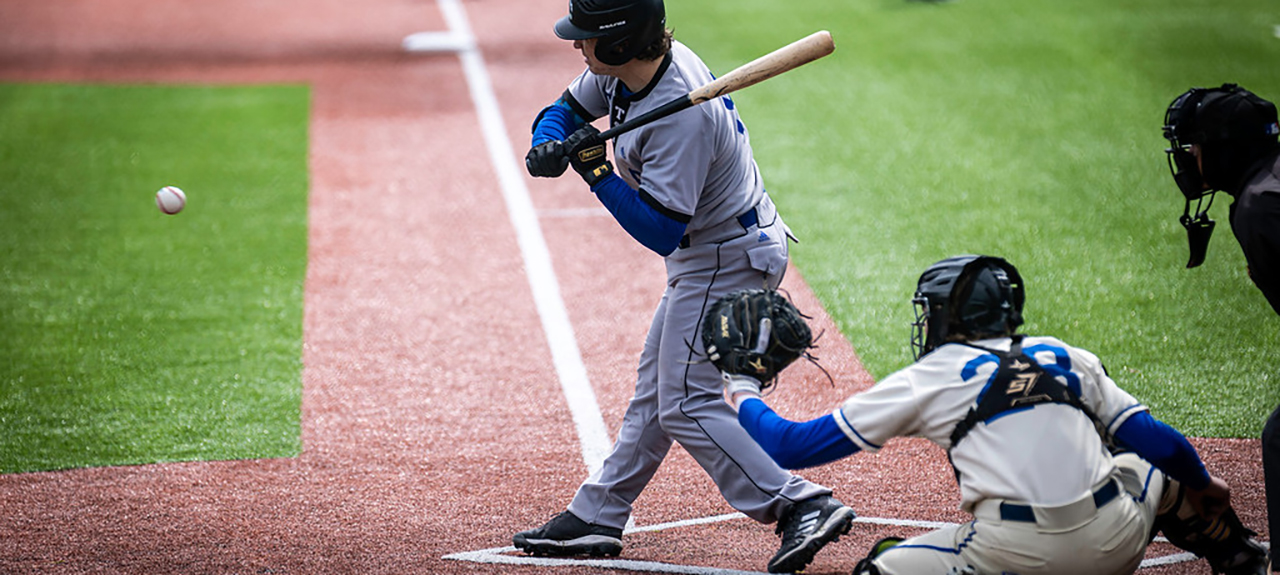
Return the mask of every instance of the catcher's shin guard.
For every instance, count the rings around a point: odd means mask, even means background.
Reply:
[[[1206,559],[1215,574],[1238,575],[1271,575],[1269,551],[1253,538],[1254,532],[1245,527],[1234,511],[1230,508],[1218,519],[1209,521],[1197,515],[1185,500],[1182,486],[1172,482],[1171,487],[1177,491],[1176,498],[1170,510],[1157,516],[1155,526],[1173,545]]]

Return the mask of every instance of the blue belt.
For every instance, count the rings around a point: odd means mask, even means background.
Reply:
[[[1000,515],[1002,520],[1035,523],[1036,521],[1033,508],[1028,505],[1003,502],[1000,505]],[[1111,480],[1093,492],[1092,497],[1096,508],[1101,508],[1119,495],[1118,481]]]
[[[756,208],[753,208],[735,218],[742,227],[744,232],[754,226],[758,226],[758,216]],[[680,239],[679,248],[688,248],[691,244],[691,236],[687,234]]]

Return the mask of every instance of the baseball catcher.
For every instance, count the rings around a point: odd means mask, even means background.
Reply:
[[[809,357],[809,349],[813,347],[811,331],[803,315],[786,297],[776,290],[755,289],[737,291],[720,298],[708,311],[702,329],[702,339],[708,358],[722,373],[730,393],[736,388],[754,389],[757,393],[773,386],[779,373],[800,357]]]
[[[1153,534],[1160,531],[1174,545],[1204,557],[1214,572],[1230,575],[1264,575],[1270,572],[1268,553],[1231,509],[1229,485],[1207,471],[1195,449],[1180,432],[1154,418],[1139,401],[1115,384],[1094,354],[1051,337],[1018,334],[1025,299],[1022,278],[1013,266],[999,257],[966,255],[939,261],[921,274],[914,300],[918,313],[912,340],[917,352],[916,362],[850,398],[828,415],[806,422],[791,422],[777,415],[749,385],[730,386],[730,399],[738,408],[740,424],[781,467],[798,469],[820,465],[863,451],[874,452],[895,436],[924,437],[946,450],[956,475],[963,509],[975,519],[905,539],[880,540],[854,569],[854,575],[911,575],[924,573],[1129,574],[1138,568]],[[735,326],[777,325],[777,317],[747,310],[725,321]]]

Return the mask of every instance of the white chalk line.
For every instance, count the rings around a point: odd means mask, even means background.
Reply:
[[[538,218],[516,159],[482,55],[476,45],[464,10],[458,0],[438,0],[450,32],[432,38],[447,38],[443,45],[459,55],[489,153],[511,221],[516,232],[528,280],[561,387],[574,421],[588,474],[595,473],[613,447],[587,373],[565,306]],[[413,43],[412,38],[423,39],[421,35],[406,37],[406,49]]]
[[[511,554],[519,551],[513,546],[507,546],[448,554],[442,559],[488,564],[528,565],[546,567],[587,566],[592,568],[695,575],[729,575],[756,574],[761,572],[633,560],[537,557]],[[624,534],[661,531],[671,529],[747,518],[741,512],[670,522],[627,529]],[[891,518],[857,517],[855,523],[929,529],[937,529],[957,525],[954,523]],[[1139,569],[1176,564],[1197,560],[1193,553],[1178,553],[1169,555],[1145,559],[1140,565]],[[1168,541],[1158,537],[1157,541]]]

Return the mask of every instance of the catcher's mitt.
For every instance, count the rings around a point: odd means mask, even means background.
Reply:
[[[709,309],[705,318],[701,335],[708,359],[724,373],[750,376],[760,381],[762,389],[770,387],[780,372],[813,347],[811,332],[805,318],[786,297],[774,290],[755,289],[733,292],[721,298]]]

